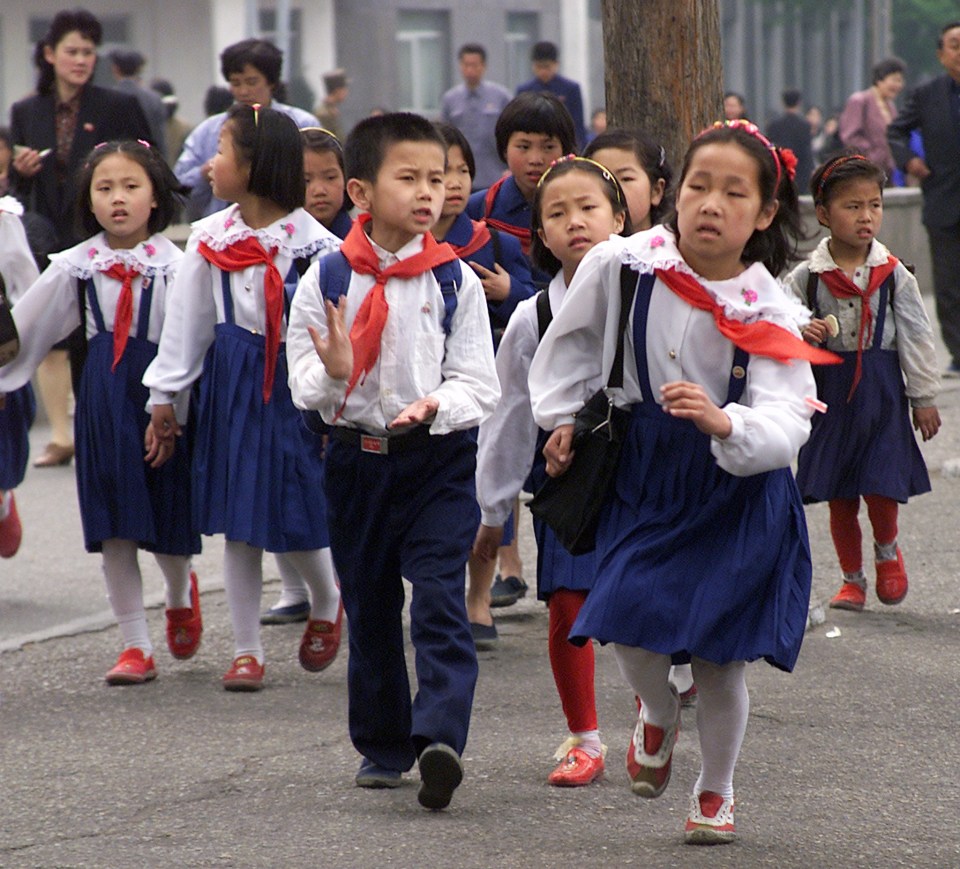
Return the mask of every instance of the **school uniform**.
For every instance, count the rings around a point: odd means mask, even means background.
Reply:
[[[933,333],[915,277],[900,262],[869,298],[869,316],[864,327],[862,322],[863,304],[861,297],[835,297],[820,276],[839,269],[829,252],[828,239],[823,239],[805,264],[797,265],[785,283],[796,300],[812,308],[815,317],[836,316],[840,327],[838,336],[826,338],[825,346],[843,357],[843,365],[818,368],[816,375],[819,397],[829,406],[826,413],[815,416],[810,440],[799,453],[797,479],[805,503],[880,495],[905,504],[909,497],[930,491],[930,480],[913,431],[910,408],[934,406],[940,383]],[[891,255],[886,247],[874,239],[864,265],[854,271],[851,281],[863,291],[868,287],[873,270],[885,267]],[[819,276],[813,294],[808,294],[811,274]]]
[[[299,408],[319,410],[325,422],[334,426],[324,464],[332,552],[341,583],[342,598],[349,625],[350,655],[348,671],[350,736],[358,752],[382,767],[407,771],[427,744],[440,741],[462,754],[466,741],[478,664],[464,604],[464,568],[479,521],[474,478],[476,445],[469,431],[490,413],[500,396],[484,296],[478,277],[463,265],[451,317],[438,279],[430,268],[414,276],[387,280],[383,292],[389,308],[373,365],[347,395],[347,382],[330,378],[318,357],[306,327],[312,324],[325,339],[327,331],[319,264],[314,264],[301,281],[292,306],[287,351],[293,400]],[[407,405],[430,394],[440,402],[433,420],[399,435],[386,427]],[[416,650],[417,692],[412,704],[403,649],[402,614],[404,591],[401,576],[412,584],[410,637]],[[366,296],[375,291],[375,276],[351,271],[346,288],[346,326],[349,331]],[[382,270],[422,253],[428,237],[418,236],[393,254],[367,241]],[[362,221],[353,232],[364,233]]]
[[[36,406],[32,388],[28,382],[6,395],[4,407],[0,409],[0,491],[17,488],[24,478],[29,457],[29,431],[34,421]],[[0,197],[0,269],[5,285],[8,302],[13,306],[39,275],[36,263],[32,255],[20,217],[24,211],[22,206],[13,196]]]
[[[195,521],[201,534],[224,534],[228,540],[275,552],[321,549],[327,545],[324,504],[317,494],[322,482],[314,435],[306,430],[290,399],[283,346],[287,306],[299,276],[298,265],[320,252],[334,249],[340,241],[300,208],[264,228],[253,230],[245,224],[237,205],[195,222],[172,294],[157,357],[144,376],[152,404],[174,404],[180,424],[186,419],[184,400],[196,380],[200,379],[193,469]],[[207,257],[229,256],[253,238],[269,253],[285,285],[278,325],[279,348],[274,356],[267,352],[268,306],[265,287],[269,270],[264,262],[231,271],[216,266]]]
[[[335,216],[329,228],[329,229],[337,238],[341,239],[345,238],[351,227],[353,222],[348,209],[341,209]]]
[[[503,395],[491,417],[481,425],[478,440],[477,494],[483,524],[492,527],[503,525],[511,514],[514,501],[528,479],[534,492],[547,479],[542,449],[549,434],[538,427],[532,415],[528,379],[530,365],[540,340],[536,297],[521,302],[509,323],[496,357],[496,365]],[[595,567],[593,553],[573,557],[560,545],[551,529],[541,520],[534,518],[533,525],[538,547],[537,584],[538,599],[546,600],[559,588],[587,591],[592,587]],[[568,291],[561,272],[555,276],[547,290],[552,311],[557,311]]]
[[[80,381],[75,417],[76,471],[85,546],[89,552],[100,552],[104,540],[115,538],[134,541],[142,548],[159,553],[185,556],[200,552],[200,542],[183,502],[190,494],[189,436],[183,438],[182,454],[156,470],[143,461],[144,435],[150,417],[144,411],[148,393],[141,383],[142,374],[154,356],[168,305],[168,292],[182,256],[180,249],[158,233],[130,250],[112,250],[102,232],[92,238],[51,257],[51,264],[18,303],[14,314],[23,343],[20,355],[0,372],[0,392],[27,382],[52,345],[83,324],[86,333],[87,355]],[[115,268],[135,270],[130,279],[132,310],[128,336],[119,359],[114,341],[117,307],[124,285],[123,278],[105,273]]]
[[[568,295],[534,357],[529,377],[534,418],[547,431],[572,421],[576,411],[607,380],[617,343],[621,265],[627,264],[641,276],[624,340],[624,386],[611,392],[617,404],[632,409],[615,488],[603,512],[597,534],[595,581],[569,637],[579,644],[591,638],[673,655],[676,663],[694,656],[719,664],[761,658],[786,671],[794,666],[804,634],[811,580],[811,565],[803,509],[789,466],[809,434],[815,385],[808,362],[787,365],[764,356],[743,353],[718,331],[712,311],[697,309],[653,275],[656,268],[691,275],[668,229],[659,226],[626,239],[615,237],[595,247],[582,261]],[[754,264],[733,280],[701,282],[704,292],[729,318],[747,323],[763,321],[780,326],[799,341],[797,323],[809,318],[760,264]],[[726,440],[703,435],[692,422],[665,415],[659,403],[660,386],[681,379],[699,383],[730,418],[732,429]]]

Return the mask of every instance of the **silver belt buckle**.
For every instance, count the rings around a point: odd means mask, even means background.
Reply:
[[[360,448],[362,452],[384,455],[388,454],[388,437],[378,437],[362,435],[360,439]]]

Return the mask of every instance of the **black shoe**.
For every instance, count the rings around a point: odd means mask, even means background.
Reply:
[[[430,745],[421,752],[418,763],[421,777],[421,784],[418,794],[418,802],[427,809],[438,810],[445,808],[449,805],[454,791],[462,781],[463,771],[461,760],[453,748],[438,742]]]
[[[504,607],[513,605],[526,594],[528,587],[524,580],[515,576],[509,576],[503,579],[498,573],[491,589],[490,607]]]
[[[498,645],[498,634],[495,624],[487,625],[471,622],[470,625],[471,632],[475,645],[476,651],[486,651],[495,649]]]
[[[375,789],[396,788],[401,785],[401,771],[383,768],[371,760],[364,757],[354,781],[358,787]]]
[[[264,625],[293,623],[307,621],[310,613],[310,604],[308,601],[284,606],[275,605],[260,615],[260,624]]]

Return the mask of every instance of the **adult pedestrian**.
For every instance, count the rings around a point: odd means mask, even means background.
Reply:
[[[458,58],[463,83],[448,90],[442,97],[441,114],[443,120],[455,126],[465,137],[473,153],[476,169],[472,190],[487,189],[500,178],[506,169],[497,152],[495,129],[497,118],[512,96],[503,85],[485,79],[486,65],[486,49],[478,43],[466,43],[459,49]]]
[[[799,90],[790,88],[781,94],[783,113],[768,124],[766,135],[775,145],[792,150],[797,159],[795,182],[798,190],[805,191],[814,168],[813,163],[810,125],[801,111],[802,94]]]
[[[534,78],[517,87],[516,94],[528,91],[546,91],[551,93],[563,103],[572,117],[578,150],[583,147],[587,139],[581,90],[578,83],[559,74],[559,53],[556,45],[548,41],[541,41],[534,45],[531,54],[531,61]]]
[[[937,57],[946,72],[932,80],[915,88],[908,97],[902,111],[887,128],[887,138],[897,166],[920,179],[924,198],[922,219],[927,231],[930,245],[937,313],[944,342],[951,357],[946,374],[960,377],[960,270],[956,267],[960,259],[960,118],[960,19],[942,27],[937,46]],[[925,154],[920,156],[911,142],[911,133],[920,132]]]
[[[57,12],[35,50],[34,61],[38,69],[36,93],[14,104],[11,110],[11,130],[16,147],[11,177],[14,192],[33,216],[32,220],[44,223],[56,240],[52,249],[66,248],[81,241],[76,226],[77,176],[84,158],[98,142],[117,139],[152,139],[149,124],[135,96],[91,84],[102,34],[100,21],[84,8]],[[50,443],[33,464],[39,468],[70,463],[74,451],[69,409],[71,384],[67,341],[54,346],[37,371],[39,391],[52,430]]]
[[[332,133],[339,139],[344,139],[344,132],[341,114],[341,106],[349,94],[349,81],[343,69],[336,69],[322,76],[327,97],[313,110],[321,126]]]
[[[167,112],[161,97],[153,90],[145,87],[141,84],[140,77],[146,59],[139,51],[133,50],[116,49],[110,53],[111,71],[116,83],[115,89],[125,93],[130,93],[137,99],[149,123],[151,132],[151,139],[163,157],[167,156],[166,129]]]
[[[889,184],[896,167],[886,133],[888,125],[896,118],[898,113],[895,100],[904,87],[904,74],[907,66],[899,58],[891,57],[879,61],[872,69],[872,84],[870,88],[852,94],[848,99],[839,119],[839,134],[844,146],[854,149],[884,170]]]

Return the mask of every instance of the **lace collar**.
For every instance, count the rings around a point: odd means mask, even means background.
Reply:
[[[183,256],[181,249],[159,232],[131,249],[113,249],[108,245],[105,234],[101,232],[92,238],[64,251],[49,255],[50,262],[73,276],[86,279],[98,272],[109,270],[115,264],[135,267],[137,271],[146,276],[165,274],[175,269]]]
[[[212,249],[220,251],[239,241],[255,236],[267,250],[277,248],[278,252],[291,259],[308,256],[321,252],[336,250],[342,241],[301,208],[297,209],[266,227],[254,230],[244,222],[238,206],[235,204],[195,222],[192,226],[195,235]]]

